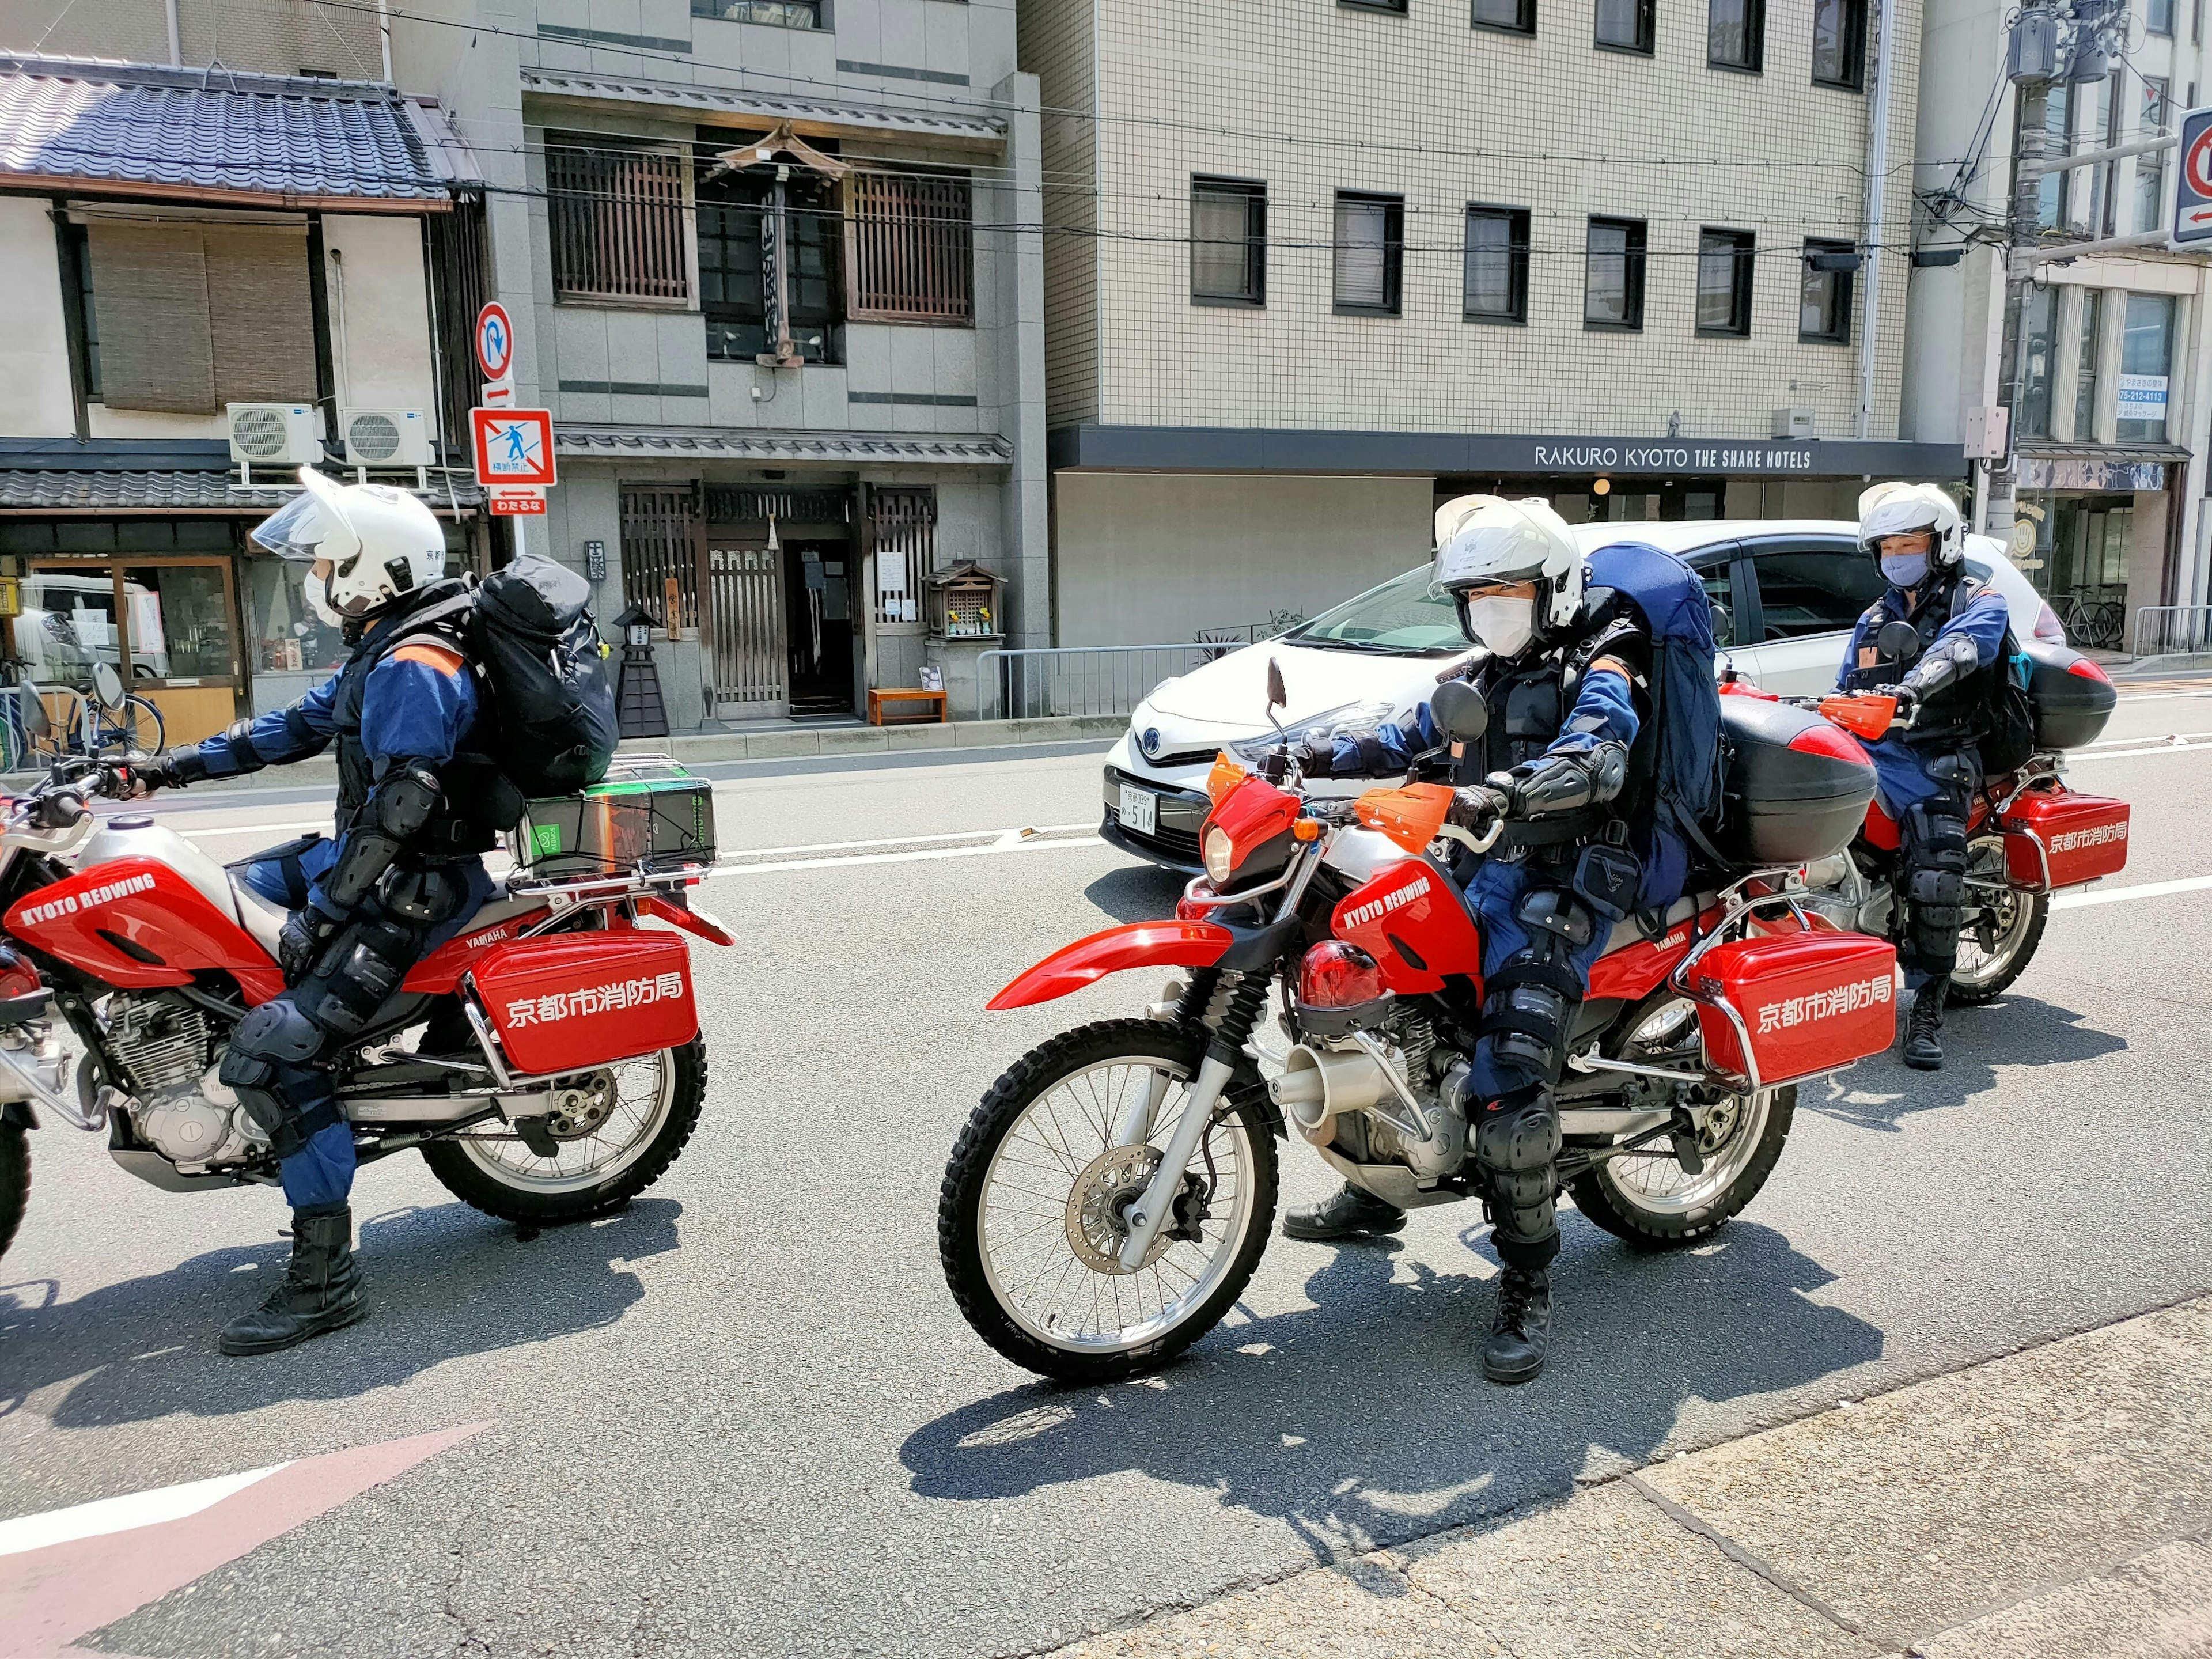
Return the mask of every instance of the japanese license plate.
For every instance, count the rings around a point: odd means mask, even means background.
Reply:
[[[1121,785],[1119,817],[1121,827],[1132,832],[1149,836],[1157,834],[1158,796],[1152,792],[1127,783]]]

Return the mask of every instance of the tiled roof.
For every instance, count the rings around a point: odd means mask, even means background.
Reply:
[[[82,471],[0,467],[0,510],[76,512],[82,511],[216,510],[246,514],[272,511],[298,492],[296,487],[239,488],[234,471]],[[482,503],[482,489],[471,480],[455,478],[450,491],[441,483],[426,490],[411,490],[435,510],[475,507]]]
[[[995,144],[1004,143],[1005,123],[991,118],[930,109],[893,108],[682,83],[576,74],[526,66],[520,72],[525,93],[578,100],[640,104],[693,112],[714,112],[755,118],[768,127],[789,120],[800,133],[841,128]]]
[[[112,194],[191,192],[198,196],[304,203],[344,201],[443,202],[454,185],[476,181],[475,160],[438,112],[379,83],[253,75],[0,53],[0,182],[61,180]]]
[[[721,428],[584,426],[563,422],[556,427],[556,453],[565,456],[727,459],[768,462],[811,462],[851,465],[897,463],[998,466],[1011,464],[1013,451],[1004,438],[995,435],[776,431]]]

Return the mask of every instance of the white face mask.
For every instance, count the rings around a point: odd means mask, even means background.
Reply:
[[[330,626],[343,627],[347,618],[333,606],[329,598],[325,580],[311,570],[304,580],[305,596],[311,609]]]
[[[1467,609],[1467,630],[1496,655],[1509,658],[1517,656],[1534,636],[1535,599],[1505,596],[1485,596],[1469,601]]]

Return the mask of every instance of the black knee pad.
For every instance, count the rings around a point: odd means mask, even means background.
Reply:
[[[341,1037],[349,1037],[362,1030],[399,988],[406,972],[417,958],[419,936],[413,929],[379,919],[350,923],[336,936],[309,977],[293,994],[307,1017],[316,1024]]]
[[[291,994],[276,998],[249,1012],[236,1027],[220,1074],[225,1082],[233,1082],[232,1067],[250,1063],[266,1067],[307,1063],[319,1056],[328,1034],[300,1010]]]
[[[1571,965],[1572,951],[1591,939],[1595,921],[1587,908],[1569,894],[1537,890],[1523,896],[1515,915],[1529,932],[1529,944],[1510,957],[1487,981],[1481,1026],[1499,1063],[1549,1083],[1559,1076],[1574,1010],[1583,995],[1583,981]]]
[[[1526,1268],[1545,1265],[1557,1254],[1556,1160],[1562,1143],[1559,1122],[1548,1088],[1535,1087],[1519,1091],[1485,1105],[1475,1127],[1475,1156],[1499,1254],[1510,1265]]]
[[[219,1068],[218,1078],[236,1093],[242,1107],[269,1138],[274,1155],[282,1159],[299,1151],[314,1133],[339,1118],[334,1085],[327,1074],[315,1067],[330,1035],[306,1016],[287,994],[252,1011],[238,1025]]]

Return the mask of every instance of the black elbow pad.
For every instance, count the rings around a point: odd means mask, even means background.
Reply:
[[[397,769],[378,785],[345,837],[343,848],[325,883],[325,892],[332,902],[350,911],[369,896],[407,843],[428,824],[442,793],[436,776],[417,765]]]

